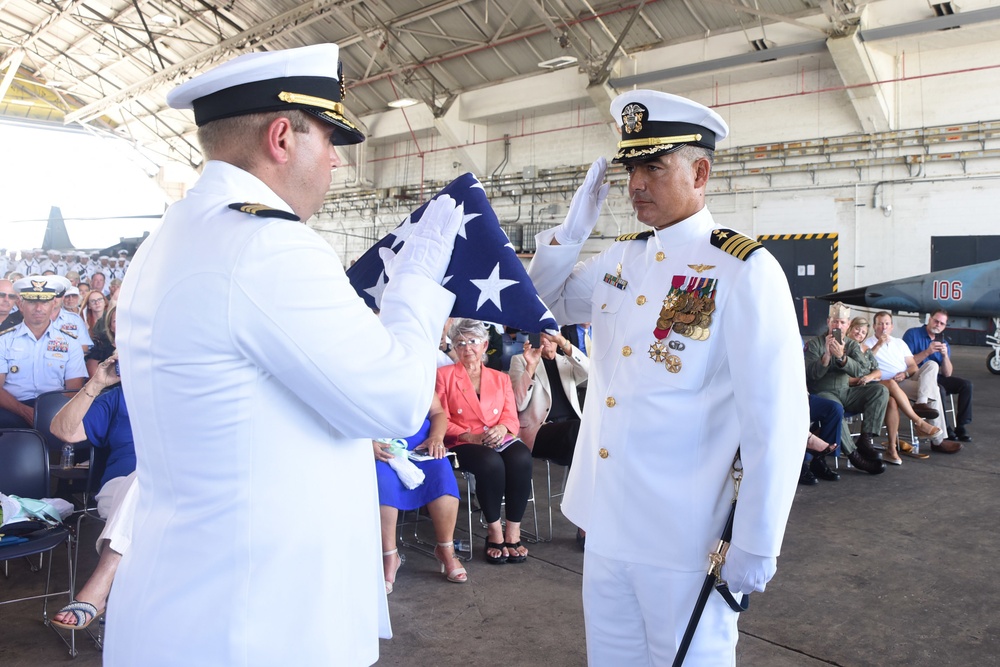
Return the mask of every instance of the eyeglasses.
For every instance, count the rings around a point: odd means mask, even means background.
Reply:
[[[453,346],[457,348],[463,348],[469,345],[475,346],[481,343],[481,339],[475,338],[465,340],[453,342]]]
[[[3,298],[16,299],[18,295],[15,293],[8,293],[0,292],[0,298]]]
[[[102,306],[104,302],[103,299],[99,299],[95,300],[88,300],[88,305],[95,305],[102,304]]]

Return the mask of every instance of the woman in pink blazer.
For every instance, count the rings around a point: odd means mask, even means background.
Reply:
[[[531,453],[525,444],[516,438],[519,424],[515,401],[510,380],[506,374],[486,367],[483,363],[489,340],[485,326],[478,320],[460,319],[454,322],[449,332],[458,359],[455,364],[438,368],[436,390],[448,417],[445,444],[456,453],[460,468],[473,474],[476,480],[476,494],[488,525],[485,553],[486,560],[491,563],[519,563],[525,561],[528,551],[520,542],[520,525],[530,493],[532,469]],[[506,529],[501,526],[500,516],[501,504],[506,497]]]

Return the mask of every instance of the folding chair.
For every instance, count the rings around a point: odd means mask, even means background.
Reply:
[[[548,519],[548,530],[547,537],[538,536],[538,542],[548,542],[552,540],[553,536],[553,499],[564,496],[569,470],[568,466],[563,466],[563,478],[560,491],[553,493],[552,488],[552,477],[551,466],[560,464],[554,463],[549,459],[543,458],[538,460],[544,461],[546,468],[546,492]]]
[[[35,573],[41,569],[45,553],[49,554],[44,593],[15,599],[0,601],[1,605],[43,598],[42,621],[51,628],[47,614],[48,598],[65,595],[72,601],[74,593],[74,584],[72,562],[72,532],[66,525],[61,523],[54,526],[44,527],[20,536],[24,540],[8,545],[0,545],[0,561],[4,562],[4,576],[10,578],[9,561],[23,557],[40,556],[38,568],[28,561],[30,570]],[[49,497],[50,476],[45,443],[41,434],[32,429],[0,429],[0,490],[7,494],[33,499]],[[67,590],[50,593],[53,551],[63,543],[67,547]],[[71,647],[71,655],[75,657],[76,653]],[[55,633],[66,643],[65,639],[57,632]],[[9,534],[13,532],[13,527],[8,527]]]

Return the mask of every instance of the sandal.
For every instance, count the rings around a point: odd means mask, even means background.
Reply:
[[[71,630],[81,630],[86,628],[98,617],[104,613],[104,609],[98,610],[95,605],[87,602],[75,600],[61,609],[56,614],[70,613],[74,616],[76,623],[70,624],[52,619],[50,623],[61,628]]]
[[[920,422],[915,422],[914,426],[917,433],[918,434],[923,437],[931,437],[940,433],[940,428],[922,419]]]
[[[490,542],[487,536],[485,544],[484,555],[487,562],[494,564],[502,564],[507,562],[508,557],[502,555],[504,545],[501,543]],[[501,551],[501,556],[492,556],[488,553],[491,549]]]
[[[449,582],[456,583],[464,583],[468,580],[467,573],[464,567],[459,567],[446,572],[447,568],[450,564],[450,560],[455,559],[454,542],[445,542],[443,543],[437,543],[434,554],[440,565],[440,572],[446,574],[446,578]],[[451,555],[447,556],[449,562],[442,558],[437,554],[439,549],[445,553]]]
[[[509,553],[507,560],[508,563],[520,563],[525,561],[528,555],[520,553],[519,549],[523,548],[521,542],[519,541],[515,543],[505,542],[503,546],[507,548]]]
[[[390,581],[388,571],[385,572],[385,590],[387,595],[391,593],[393,590],[394,581],[399,569],[405,561],[405,557],[401,554],[398,554],[398,549],[394,549],[383,553],[383,557],[395,554],[397,555],[397,562],[391,573],[392,578]]]

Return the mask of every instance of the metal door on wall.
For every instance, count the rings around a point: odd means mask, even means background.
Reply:
[[[838,260],[839,246],[838,233],[826,234],[793,234],[761,235],[757,238],[777,260],[785,273],[794,301],[801,335],[816,335],[825,330],[829,304],[814,297],[836,291],[838,283]]]

